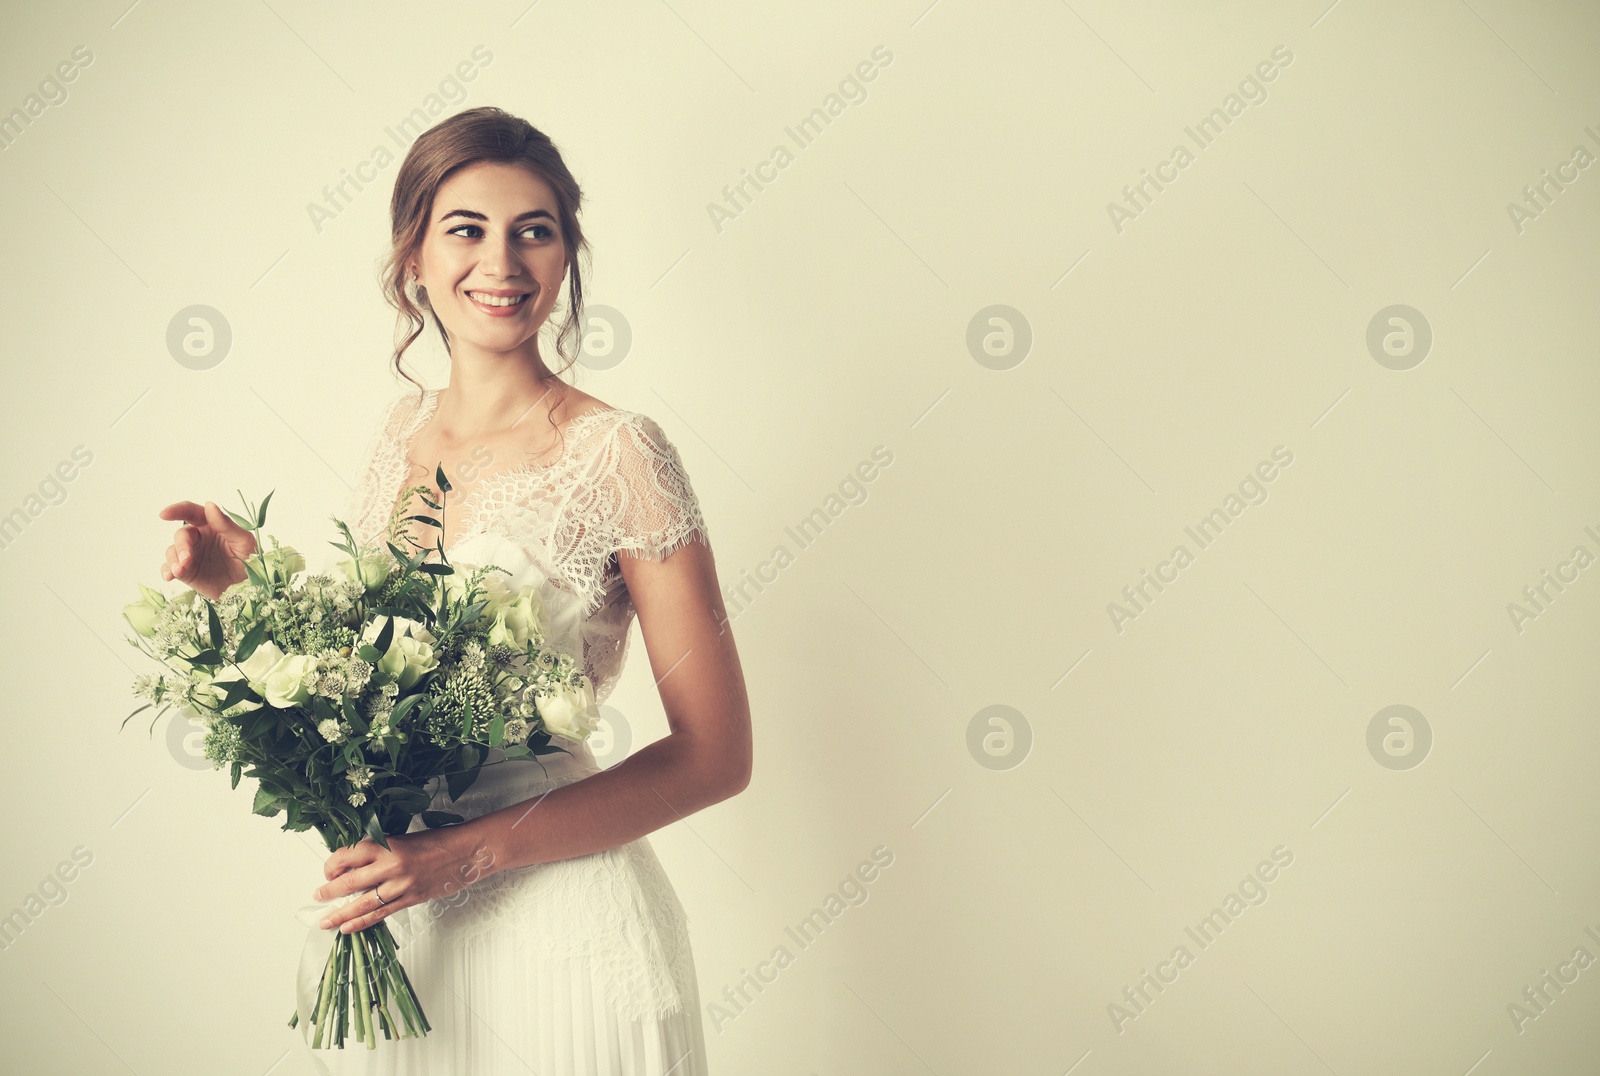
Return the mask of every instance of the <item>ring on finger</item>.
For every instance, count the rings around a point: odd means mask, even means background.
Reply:
[[[381,895],[379,891],[379,887],[375,887],[372,891],[373,895],[377,898],[380,906],[385,906],[388,902]]]

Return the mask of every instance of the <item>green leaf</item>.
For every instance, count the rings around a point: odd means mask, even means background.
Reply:
[[[220,714],[245,699],[246,695],[251,694],[251,689],[247,680],[242,679],[220,683],[216,683],[212,685],[226,689],[223,697],[216,709]]]
[[[448,564],[436,563],[422,563],[417,566],[419,570],[430,575],[439,576],[443,576],[455,574],[455,569]]]
[[[281,801],[279,796],[270,790],[263,784],[257,791],[252,808],[253,813],[269,817],[277,814],[281,808]]]
[[[380,631],[373,646],[381,655],[387,653],[392,641],[394,630],[394,617],[389,617]]]
[[[345,720],[351,727],[355,736],[365,736],[369,730],[368,724],[360,715],[356,708],[348,697],[343,697],[341,701],[341,708]]]
[[[464,700],[463,707],[463,726],[461,735],[463,740],[469,739],[471,735],[473,724],[473,719],[471,702],[470,698]]]
[[[450,492],[453,488],[445,476],[441,465],[436,466],[436,485],[442,494]]]
[[[275,491],[270,490],[258,508],[255,529],[263,528],[266,518],[268,505]]]
[[[324,720],[337,719],[338,715],[327,698],[315,694],[311,699],[311,710],[319,723]]]
[[[489,742],[491,746],[499,747],[503,745],[505,720],[503,715],[496,714],[489,725]]]
[[[437,828],[448,825],[460,824],[466,821],[462,816],[447,812],[430,811],[422,811],[423,821],[428,828]]]
[[[365,833],[383,847],[388,850],[389,846],[376,812],[367,815],[365,822]]]
[[[234,657],[235,662],[242,662],[248,660],[264,640],[266,631],[268,626],[266,621],[261,621],[249,629],[241,639]]]
[[[223,509],[226,513],[237,525],[246,530],[256,530],[256,524],[251,520],[234,512],[230,509]]]
[[[398,727],[401,721],[406,717],[408,713],[422,701],[423,696],[419,694],[407,696],[399,701],[391,712],[389,719],[390,727]]]
[[[231,788],[236,789],[240,780],[242,771],[243,763],[240,761],[234,761],[231,768]]]
[[[418,493],[418,495],[425,505],[437,511],[443,511],[443,505],[437,503],[425,492]]]
[[[220,652],[224,645],[224,634],[215,606],[211,601],[207,600],[206,604],[208,617],[209,632],[212,648]]]
[[[208,648],[201,651],[197,655],[183,659],[195,666],[214,666],[222,663],[222,655],[215,649]]]
[[[382,658],[383,654],[370,644],[365,644],[357,650],[357,656],[370,664],[375,664]]]
[[[430,516],[422,515],[412,515],[403,518],[407,520],[412,520],[424,523],[424,524],[433,526],[442,530],[444,525],[438,520]]]

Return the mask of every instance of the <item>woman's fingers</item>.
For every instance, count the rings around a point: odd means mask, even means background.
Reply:
[[[352,933],[377,924],[398,909],[410,906],[419,902],[406,896],[392,897],[385,895],[384,903],[380,905],[375,897],[353,901],[344,909],[361,909],[360,913],[342,921],[332,915],[324,920],[329,929],[336,927],[343,933]]]
[[[182,569],[186,570],[194,559],[197,551],[197,528],[185,526],[179,529],[175,535],[174,546],[178,566]]]
[[[167,506],[160,510],[159,517],[164,520],[181,520],[193,525],[198,525],[206,522],[206,512],[204,507],[192,501],[180,501]]]

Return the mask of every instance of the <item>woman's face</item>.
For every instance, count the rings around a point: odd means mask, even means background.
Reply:
[[[519,349],[537,333],[558,299],[568,260],[565,237],[561,236],[555,196],[549,185],[525,166],[480,161],[452,175],[437,191],[414,268],[433,308],[454,343],[466,341],[489,353],[502,353]]]

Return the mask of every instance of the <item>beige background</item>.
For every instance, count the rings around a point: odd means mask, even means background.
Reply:
[[[1506,608],[1581,545],[1600,555],[1596,262],[1600,170],[1589,168],[1518,234],[1506,207],[1582,145],[1600,155],[1600,12],[1584,3],[1035,3],[582,4],[185,4],[116,2],[7,12],[0,111],[15,109],[79,45],[94,59],[0,157],[7,371],[0,514],[19,508],[76,445],[94,459],[0,554],[7,750],[0,910],[19,907],[78,845],[94,860],[0,958],[8,1072],[310,1073],[286,1020],[301,929],[291,918],[319,876],[322,852],[249,813],[247,796],[124,716],[135,661],[118,614],[137,580],[152,581],[171,529],[153,514],[167,500],[276,490],[273,529],[310,547],[344,499],[378,407],[398,390],[385,370],[392,323],[374,284],[395,164],[318,232],[307,210],[480,45],[493,57],[440,114],[497,103],[554,137],[589,194],[593,301],[624,313],[634,341],[619,365],[579,372],[586,391],[657,418],[681,449],[705,510],[724,583],[757,570],[811,511],[838,513],[735,621],[757,723],[757,771],[748,792],[651,836],[690,913],[713,1072],[728,1074],[1577,1074],[1600,1070],[1600,964],[1519,1030],[1507,1007],[1580,947],[1600,959],[1597,682],[1600,567],[1589,567],[1519,633]],[[1253,104],[1119,235],[1106,209],[1281,44],[1294,57]],[[852,104],[719,234],[706,211],[880,45],[893,57]],[[193,303],[221,312],[234,343],[213,370],[183,368],[165,345],[168,321]],[[1395,303],[1419,310],[1435,340],[1421,365],[1393,371],[1367,350],[1368,322]],[[1420,766],[1391,770],[1367,749],[1368,724],[1393,703],[1420,711],[1433,742]],[[1280,444],[1294,459],[1210,549],[1185,535]],[[786,935],[881,845],[894,863],[804,952]],[[1279,845],[1294,859],[1207,950],[1186,935]],[[969,323],[992,303],[1019,311],[1033,344],[996,371],[968,351]],[[1106,608],[1181,542],[1196,559],[1121,633]],[[610,711],[642,744],[666,729],[640,650]],[[1107,1006],[1182,944],[1195,959],[1120,1033]],[[782,944],[795,959],[733,1019],[710,1006]],[[991,705],[1015,707],[1009,757],[968,750],[974,716]],[[894,463],[851,495],[850,474],[882,444]]]

